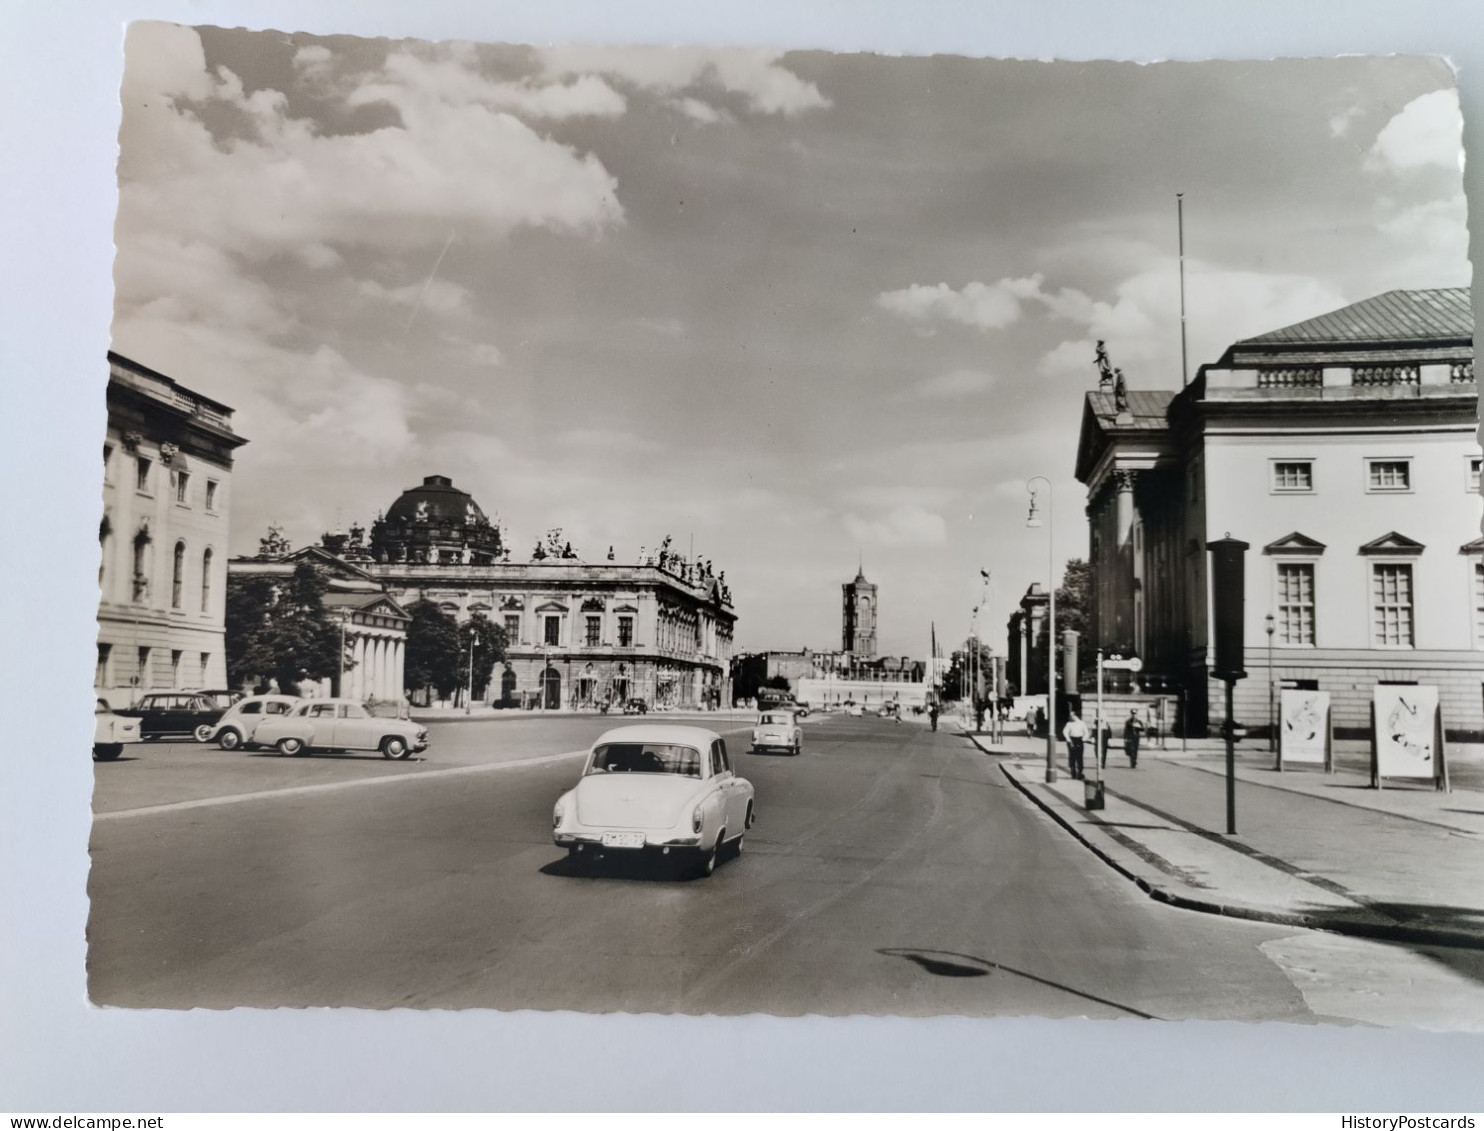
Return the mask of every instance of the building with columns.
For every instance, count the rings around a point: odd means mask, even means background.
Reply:
[[[218,689],[226,687],[224,629],[228,534],[234,452],[247,441],[232,430],[232,409],[188,389],[171,378],[119,354],[108,353],[107,426],[103,447],[103,510],[100,524],[99,607],[95,691],[115,707],[127,707],[151,689]]]
[[[1194,729],[1204,728],[1222,687],[1208,678],[1211,650],[1208,542],[1229,535],[1247,543],[1245,610],[1246,679],[1236,684],[1236,721],[1261,732],[1269,725],[1269,682],[1330,691],[1338,730],[1358,736],[1368,728],[1372,689],[1381,681],[1437,685],[1450,734],[1484,732],[1484,540],[1480,536],[1478,389],[1473,367],[1473,319],[1468,288],[1387,292],[1328,314],[1235,343],[1181,391],[1128,392],[1108,384],[1086,396],[1075,474],[1086,485],[1093,584],[1090,632],[1094,645],[1140,655],[1147,681],[1185,690]]]
[[[470,495],[436,474],[401,493],[367,530],[359,525],[323,536],[321,545],[278,557],[272,564],[249,558],[232,565],[261,573],[268,566],[290,572],[297,560],[311,554],[333,584],[327,606],[349,610],[346,623],[353,649],[364,644],[369,660],[352,666],[348,685],[359,698],[356,673],[366,670],[402,689],[407,609],[416,601],[429,600],[461,625],[479,615],[504,634],[505,658],[494,670],[490,686],[474,688],[475,700],[509,707],[590,708],[640,697],[656,708],[717,708],[730,702],[730,665],[736,616],[724,573],[715,572],[710,562],[672,553],[668,537],[655,551],[621,564],[610,547],[604,562],[586,562],[568,545],[550,537],[537,545],[527,561],[515,562],[501,530]]]
[[[307,697],[342,696],[362,701],[402,704],[408,614],[385,590],[381,582],[355,564],[338,557],[318,546],[287,552],[276,529],[264,540],[265,552],[256,557],[232,559],[227,568],[230,576],[264,576],[284,585],[303,561],[311,562],[329,586],[322,603],[340,630],[344,663],[341,671],[323,680],[305,682],[299,691]],[[275,543],[286,552],[275,553]]]

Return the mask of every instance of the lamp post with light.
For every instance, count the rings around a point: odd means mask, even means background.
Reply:
[[[1265,629],[1267,637],[1267,657],[1269,701],[1269,723],[1270,753],[1277,753],[1276,682],[1273,661],[1273,648],[1275,628],[1275,616],[1270,612],[1265,615]],[[1277,766],[1281,770],[1281,758]]]
[[[468,685],[466,704],[466,715],[472,714],[472,705],[474,685],[473,681],[474,675],[474,653],[479,641],[478,631],[471,625],[469,635],[469,652]]]
[[[1048,531],[1048,558],[1047,709],[1046,714],[1047,724],[1045,781],[1052,784],[1058,779],[1055,763],[1056,745],[1056,713],[1055,680],[1056,638],[1054,568],[1054,494],[1050,480],[1044,476],[1036,476],[1027,481],[1027,489],[1030,495],[1030,504],[1026,527],[1036,528],[1042,525],[1037,506],[1037,492],[1032,486],[1038,480],[1046,484],[1047,501],[1045,525]]]

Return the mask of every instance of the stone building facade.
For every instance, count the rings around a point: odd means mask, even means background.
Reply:
[[[226,672],[223,630],[232,467],[235,450],[247,441],[232,430],[232,409],[188,389],[171,378],[112,351],[108,354],[107,425],[103,448],[103,511],[100,524],[99,607],[95,690],[115,707],[129,706],[146,690],[226,688]]]
[[[1478,388],[1473,367],[1473,317],[1467,288],[1389,292],[1328,314],[1236,343],[1180,392],[1130,392],[1105,387],[1086,396],[1076,474],[1086,486],[1093,579],[1091,635],[1096,643],[1142,657],[1145,679],[1184,689],[1197,729],[1221,700],[1221,685],[1208,679],[1211,654],[1208,542],[1229,535],[1247,543],[1244,637],[1248,678],[1236,685],[1236,721],[1262,732],[1268,726],[1269,681],[1329,690],[1341,733],[1365,731],[1373,686],[1381,680],[1438,685],[1446,724],[1454,735],[1484,731],[1484,539],[1480,539]]]

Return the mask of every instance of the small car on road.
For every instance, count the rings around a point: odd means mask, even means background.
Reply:
[[[253,741],[259,745],[276,747],[281,754],[299,756],[318,750],[379,750],[387,759],[405,759],[428,748],[429,739],[426,728],[412,721],[372,716],[358,701],[339,698],[306,700],[287,714],[263,719],[254,730]]]
[[[648,711],[648,704],[646,700],[642,698],[634,697],[626,700],[621,708],[624,715],[645,715]]]
[[[802,730],[793,713],[780,709],[761,712],[752,733],[752,753],[760,753],[767,750],[779,750],[795,756],[802,753]]]
[[[180,691],[148,693],[142,696],[134,706],[116,713],[139,718],[142,740],[170,736],[193,736],[200,740],[218,720],[230,704],[231,692]]]
[[[641,724],[611,729],[600,736],[591,748],[577,785],[558,799],[553,812],[553,840],[574,859],[614,854],[637,855],[649,852],[686,861],[699,876],[711,875],[722,854],[739,855],[745,834],[755,820],[755,792],[751,783],[733,773],[724,740],[712,730],[687,726]]]
[[[255,737],[257,728],[264,720],[291,713],[305,701],[296,696],[277,694],[248,696],[229,707],[217,722],[202,734],[198,731],[197,737],[204,742],[215,741],[222,750],[232,751],[239,748],[254,749],[257,744]]]
[[[95,698],[95,737],[93,747],[93,757],[95,761],[109,761],[117,759],[121,755],[124,744],[142,742],[140,718],[116,714],[103,698]]]

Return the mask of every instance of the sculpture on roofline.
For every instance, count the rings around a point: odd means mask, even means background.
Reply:
[[[1099,391],[1108,392],[1112,390],[1114,382],[1114,377],[1105,343],[1102,339],[1096,342],[1095,363],[1099,376]]]
[[[1116,412],[1123,413],[1129,411],[1127,386],[1121,369],[1114,369],[1114,386],[1113,390]]]

